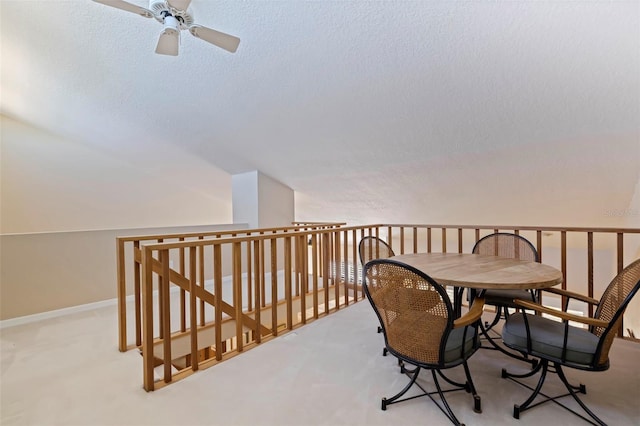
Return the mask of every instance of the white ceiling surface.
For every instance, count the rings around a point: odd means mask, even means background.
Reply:
[[[192,1],[195,22],[239,37],[242,42],[234,55],[183,32],[178,58],[154,54],[160,23],[86,0],[64,1],[1,0],[2,76],[2,112],[58,134],[144,161],[147,154],[156,168],[171,168],[178,155],[196,155],[232,174],[256,169],[295,189],[299,220],[346,220],[353,224],[373,221],[456,222],[534,224],[606,224],[607,212],[630,210],[640,171],[640,2],[414,1]]]

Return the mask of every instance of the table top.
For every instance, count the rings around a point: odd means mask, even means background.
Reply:
[[[561,283],[563,279],[562,272],[548,265],[535,262],[487,255],[451,253],[418,253],[399,255],[389,258],[409,265],[425,273],[442,285],[480,289],[538,289],[551,287]]]

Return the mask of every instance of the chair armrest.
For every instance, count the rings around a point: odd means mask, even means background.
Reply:
[[[601,327],[608,327],[609,322],[593,318],[574,315],[566,312],[557,310],[535,303],[519,299],[517,299],[513,302],[520,307],[527,309],[535,310],[535,311],[548,314],[564,320],[573,321],[592,326]]]
[[[483,312],[484,302],[484,298],[479,297],[474,299],[470,310],[463,316],[455,320],[454,319],[453,328],[463,327],[472,324],[478,320],[479,320]]]
[[[557,288],[547,288],[542,290],[545,292],[548,292],[564,296],[584,302],[593,305],[597,305],[599,302],[599,300],[589,297],[585,296],[581,294]]]

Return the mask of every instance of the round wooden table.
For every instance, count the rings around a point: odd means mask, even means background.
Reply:
[[[442,285],[471,289],[473,295],[476,290],[487,289],[539,289],[551,287],[562,283],[563,279],[562,272],[548,265],[535,262],[501,257],[475,254],[443,253],[418,253],[393,256],[389,259],[407,264],[425,273]],[[455,291],[454,305],[459,316],[461,308],[461,291]]]
[[[561,283],[563,279],[562,272],[548,265],[535,262],[493,256],[473,254],[443,253],[418,253],[393,256],[389,258],[407,264],[425,273],[442,285],[447,285],[477,289],[539,289],[551,287]]]

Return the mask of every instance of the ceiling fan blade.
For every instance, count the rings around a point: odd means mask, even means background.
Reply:
[[[102,4],[123,10],[130,12],[149,18],[154,17],[153,13],[149,10],[140,6],[127,2],[123,0],[93,0],[94,2]]]
[[[179,33],[173,29],[169,28],[165,28],[160,34],[155,53],[160,54],[174,56],[178,56]]]
[[[184,11],[187,10],[191,2],[191,0],[167,0],[168,4],[172,7],[178,10]]]
[[[240,39],[234,36],[223,33],[200,25],[195,24],[190,27],[189,28],[190,33],[194,36],[202,39],[221,48],[233,53],[236,51],[240,42]]]

